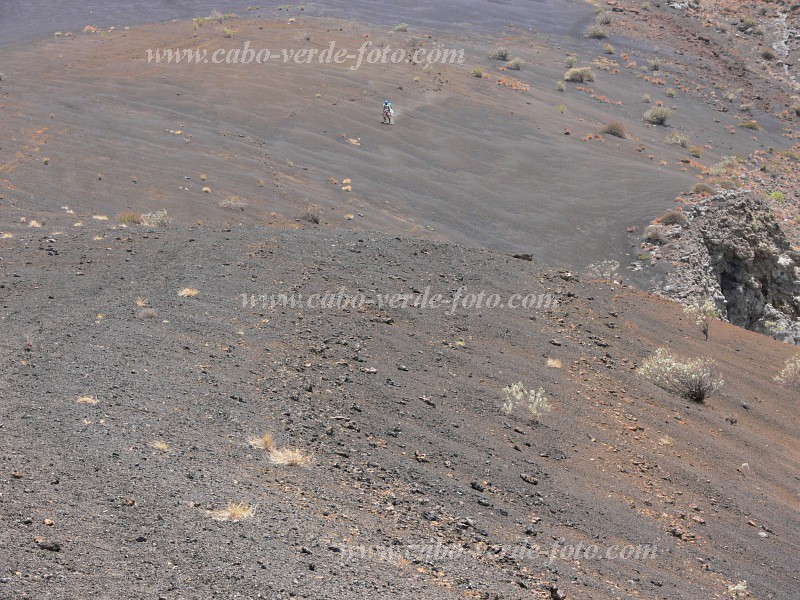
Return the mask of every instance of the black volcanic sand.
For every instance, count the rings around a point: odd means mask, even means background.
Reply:
[[[186,47],[202,49],[238,48],[247,40],[255,48],[327,47],[330,42],[354,50],[366,40],[412,49],[413,43],[430,47],[438,40],[378,31],[365,38],[361,27],[314,21],[295,10],[300,20],[292,24],[231,20],[235,38],[225,39],[216,23],[194,31],[188,23],[149,26],[99,35],[86,35],[4,50],[0,124],[8,134],[0,147],[0,208],[11,222],[35,210],[46,220],[66,207],[102,215],[129,208],[146,213],[166,208],[177,223],[290,224],[312,204],[321,204],[326,225],[382,229],[456,241],[511,252],[524,252],[546,262],[580,268],[612,258],[625,268],[637,253],[627,226],[642,227],[674,204],[675,195],[693,186],[703,168],[729,154],[785,144],[779,124],[763,116],[764,132],[728,131],[738,118],[689,92],[668,99],[664,86],[645,81],[640,70],[622,67],[615,73],[594,65],[597,81],[584,85],[570,83],[563,94],[554,89],[568,48],[553,49],[533,34],[516,32],[496,41],[485,37],[479,43],[450,36],[437,42],[449,47],[466,47],[466,65],[425,69],[420,65],[367,65],[355,71],[348,65],[301,65],[272,61],[266,65],[147,65],[147,48]],[[529,62],[514,78],[531,86],[528,92],[497,85],[500,63],[482,57],[499,40]],[[643,92],[675,110],[669,127],[650,126],[641,121]],[[701,163],[689,161],[686,149],[662,142],[670,131],[681,131],[707,146]],[[628,126],[629,139],[581,140],[615,118]],[[381,126],[379,112],[384,97],[394,100],[398,113],[395,127]],[[243,210],[219,207],[234,195],[248,206]],[[474,64],[482,65],[491,77],[479,80],[469,73]],[[580,64],[591,64],[599,55],[580,53]],[[341,191],[344,179],[351,179],[352,192]],[[657,76],[671,83],[667,66]]]
[[[674,304],[606,282],[562,276],[533,263],[467,247],[361,232],[189,229],[117,229],[93,220],[83,229],[52,237],[19,223],[2,243],[0,379],[0,596],[6,598],[318,598],[413,597],[548,598],[543,586],[553,584],[573,598],[723,598],[728,586],[745,579],[754,598],[796,598],[798,448],[796,395],[771,380],[793,349],[729,325],[714,323],[708,343]],[[243,308],[239,294],[337,292],[342,285],[350,293],[411,293],[427,287],[448,297],[454,290],[559,294],[564,303],[551,311],[402,309],[324,310]],[[682,355],[716,357],[726,383],[721,393],[701,405],[687,403],[636,378],[632,370],[653,348],[666,344]],[[560,537],[568,544],[650,544],[658,547],[655,560],[556,560],[548,566],[546,554]],[[554,409],[535,426],[520,406],[508,417],[500,412],[503,387],[515,381],[546,390]],[[278,444],[314,452],[310,467],[278,467],[247,439],[271,430]],[[255,506],[255,516],[237,523],[215,521],[209,512],[243,500]],[[409,545],[437,543],[464,551],[456,558],[420,556]],[[526,543],[546,553],[507,557]],[[357,546],[380,549],[361,558],[349,552]],[[176,295],[185,285],[199,290],[193,299]],[[77,403],[81,396],[94,396],[98,404]],[[561,360],[562,368],[547,368],[546,359]],[[53,225],[70,228],[66,215]],[[142,313],[137,297],[155,313]]]
[[[454,0],[427,2],[417,0],[376,4],[365,0],[329,0],[302,4],[305,15],[357,20],[363,23],[385,27],[405,23],[420,27],[448,31],[459,30],[463,32],[498,32],[512,23],[525,29],[533,28],[541,33],[582,38],[585,27],[592,21],[592,9],[587,3],[570,0],[514,0],[501,3],[488,1]],[[214,10],[246,16],[252,14],[274,16],[283,14],[280,10],[287,8],[296,12],[301,5],[250,3],[240,0],[169,0],[139,0],[122,2],[118,0],[82,0],[56,4],[45,0],[4,0],[0,5],[0,46],[75,29],[79,30],[88,25],[107,28],[178,19],[185,20],[210,14]]]

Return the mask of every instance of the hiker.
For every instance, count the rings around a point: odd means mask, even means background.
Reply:
[[[383,107],[383,124],[392,124],[393,112],[392,103],[385,99]]]

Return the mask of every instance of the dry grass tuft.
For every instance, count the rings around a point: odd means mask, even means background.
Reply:
[[[76,403],[95,405],[99,403],[99,400],[94,396],[85,395],[77,398]]]
[[[153,308],[144,308],[137,312],[137,316],[141,319],[152,319],[157,317],[158,315],[157,311]]]
[[[138,297],[135,302],[136,306],[140,307],[141,308],[146,307],[148,304],[148,300],[140,297]]]
[[[314,457],[313,453],[309,453],[301,449],[284,447],[285,448],[278,448],[271,433],[266,431],[261,437],[255,436],[248,439],[249,445],[255,448],[265,450],[268,454],[270,462],[277,465],[288,466],[309,466],[313,461]]]
[[[288,466],[309,466],[313,460],[313,454],[310,454],[300,449],[290,448],[281,448],[269,453],[270,461],[274,464]]]
[[[169,444],[161,440],[150,442],[149,446],[154,449],[164,452],[168,452],[170,449]]]
[[[246,519],[252,517],[255,513],[255,506],[251,506],[246,500],[242,502],[230,502],[226,508],[211,512],[212,518],[219,521],[232,521],[234,522]]]
[[[192,298],[197,296],[199,292],[197,289],[191,288],[186,287],[178,291],[178,296],[183,297],[188,297]]]
[[[627,137],[627,129],[624,123],[618,120],[614,120],[609,122],[605,125],[601,131],[603,133],[624,139]]]
[[[277,449],[274,440],[272,433],[267,432],[260,437],[254,436],[248,439],[248,442],[252,447],[268,451],[269,453],[273,452]]]
[[[99,221],[107,221],[109,220],[108,216],[104,215],[93,215],[93,217],[92,218]]]
[[[558,369],[562,368],[562,364],[561,360],[558,359],[548,358],[546,364],[547,368],[554,368]]]
[[[36,220],[31,220],[28,224],[29,227],[39,228],[43,225]]]
[[[142,224],[144,220],[143,216],[139,213],[134,211],[126,211],[117,216],[117,221],[122,224]]]
[[[1,237],[3,238],[1,239],[9,239],[13,238],[13,234],[9,233],[3,233]]]

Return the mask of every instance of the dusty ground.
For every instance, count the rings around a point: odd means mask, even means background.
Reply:
[[[730,74],[717,48],[733,53],[739,39],[721,34],[707,43],[690,35],[703,22],[666,11],[614,13],[611,56],[582,32],[595,19],[590,6],[578,3],[491,3],[391,6],[374,19],[364,2],[321,3],[285,11],[264,8],[227,23],[232,39],[213,22],[195,30],[188,21],[136,26],[137,21],[197,16],[211,9],[203,3],[147,4],[139,14],[84,3],[47,13],[59,37],[20,42],[47,32],[46,19],[31,26],[32,2],[0,5],[0,128],[0,539],[0,598],[363,598],[549,598],[551,586],[571,598],[720,598],[742,581],[753,599],[800,596],[795,557],[800,549],[797,393],[772,380],[795,349],[726,324],[715,322],[707,342],[676,305],[596,275],[618,263],[621,276],[640,284],[660,269],[634,271],[640,230],[726,156],[791,146],[795,116],[784,112],[791,92],[776,78],[755,72]],[[245,42],[268,48],[383,45],[466,48],[464,66],[368,65],[352,72],[347,65],[147,65],[147,48],[236,48]],[[361,292],[367,295],[423,292],[426,286],[448,298],[460,288],[500,295],[555,293],[561,303],[548,309],[365,308],[345,310],[243,306],[241,294]],[[657,347],[717,360],[726,385],[704,404],[687,403],[643,381],[634,370]],[[536,424],[521,407],[504,415],[502,388],[517,381],[546,392],[554,408]],[[654,558],[574,559],[560,549],[577,544],[656,546]],[[278,445],[314,453],[309,466],[278,466],[248,439],[268,432]],[[595,71],[596,81],[556,91],[568,52]],[[122,226],[116,217],[127,211],[170,213],[168,224]],[[513,75],[485,56],[499,43],[526,60]],[[233,502],[248,502],[255,512],[238,522],[216,520],[214,512]],[[640,115],[659,101],[674,111],[668,127],[646,125]],[[700,159],[663,139],[678,130],[704,149]],[[399,109],[395,127],[380,126],[380,103],[388,95]],[[628,139],[596,134],[613,118],[626,123]],[[784,156],[776,183],[795,182],[792,159]],[[743,116],[759,120],[760,131],[738,128]],[[453,556],[425,553],[424,544],[447,548]],[[407,34],[389,31],[400,20],[412,24]],[[658,57],[660,71],[641,69]],[[533,262],[508,256],[530,252]],[[320,224],[307,220],[319,206]],[[479,64],[489,77],[470,75]]]

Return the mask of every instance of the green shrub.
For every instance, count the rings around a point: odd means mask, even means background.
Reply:
[[[400,23],[394,27],[394,31],[397,32],[407,32],[410,26],[406,23]]]
[[[565,73],[564,78],[565,81],[582,83],[594,81],[594,75],[589,67],[574,67],[576,68],[571,68]]]
[[[775,201],[783,203],[785,200],[785,195],[783,192],[779,191],[774,191],[770,193],[770,197]]]
[[[566,88],[566,82],[563,80],[558,80],[556,83],[556,89],[560,92],[564,92]]]
[[[508,48],[502,47],[498,47],[489,52],[489,58],[493,60],[508,61],[510,57],[510,52]]]
[[[696,145],[692,145],[689,149],[689,153],[693,156],[700,159],[703,153],[704,149],[702,146]]]
[[[685,214],[681,210],[677,209],[671,209],[663,214],[658,220],[664,225],[670,226],[675,224],[681,225],[685,224],[688,220]]]
[[[479,65],[472,70],[472,74],[474,77],[481,78],[483,77],[483,70]]]
[[[607,29],[601,25],[596,24],[589,27],[586,31],[586,37],[593,39],[604,39],[608,37],[609,33]]]
[[[520,58],[518,57],[508,62],[507,67],[508,69],[513,70],[520,70],[525,62]]]
[[[570,55],[565,58],[565,67],[569,69],[573,68],[577,62],[577,57],[575,56]]]
[[[657,386],[666,391],[695,402],[702,402],[722,388],[724,381],[717,375],[714,362],[706,359],[698,359],[682,360],[663,348],[659,348],[654,355],[645,360],[641,367],[637,370],[637,374]]]
[[[657,125],[665,125],[671,114],[670,111],[662,107],[654,107],[644,113],[643,117],[646,122]]]

